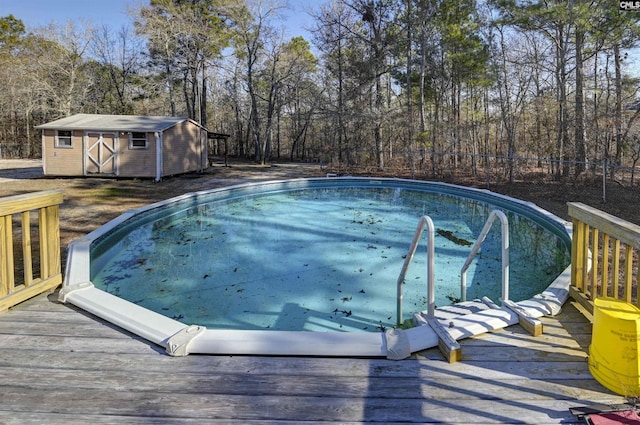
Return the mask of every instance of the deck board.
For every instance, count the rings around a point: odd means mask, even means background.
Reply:
[[[559,318],[543,318],[545,334],[535,338],[516,326],[461,341],[463,361],[452,364],[445,362],[437,349],[425,350],[406,360],[294,357],[210,356],[198,355],[176,358],[166,355],[163,349],[73,307],[55,302],[55,297],[42,295],[0,315],[0,423],[13,424],[189,424],[325,424],[386,423],[395,424],[428,423],[472,424],[495,423],[580,424],[570,413],[568,408],[599,403],[618,404],[626,400],[605,389],[592,378],[588,370],[587,353],[591,329],[589,322],[573,303],[568,302]]]

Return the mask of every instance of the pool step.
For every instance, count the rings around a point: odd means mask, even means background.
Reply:
[[[467,315],[473,314],[493,308],[500,308],[487,297],[486,300],[478,300],[459,302],[453,305],[436,308],[434,312],[434,317],[429,317],[428,311],[419,312],[414,314],[414,323],[419,326],[428,325],[436,335],[438,340],[438,347],[445,358],[450,364],[459,361],[462,357],[462,353],[460,345],[448,330],[455,327],[455,320]]]
[[[436,308],[434,313],[436,318],[440,320],[451,320],[469,314],[475,313],[492,308],[489,304],[480,300],[474,300],[472,301],[459,302],[453,305]],[[421,315],[426,315],[427,311],[420,312]],[[491,300],[486,298],[494,305]],[[496,304],[495,308],[499,308]]]
[[[414,314],[414,321],[417,326],[423,326],[428,325],[433,331],[437,337],[440,350],[446,359],[451,363],[458,361],[462,358],[461,348],[457,341],[460,337],[460,327],[474,323],[481,324],[484,320],[484,313],[503,311],[511,314],[524,329],[534,336],[542,335],[542,325],[541,321],[530,315],[528,311],[517,304],[509,301],[503,303],[502,308],[485,296],[482,300],[460,302],[453,305],[436,308],[434,312],[434,317],[430,318],[427,311],[418,312]],[[503,324],[507,326],[515,324],[513,319]],[[485,332],[493,329],[488,326]]]

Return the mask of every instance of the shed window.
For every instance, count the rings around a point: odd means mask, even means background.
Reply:
[[[72,132],[69,130],[57,130],[56,134],[55,145],[56,147],[71,148],[72,146]]]
[[[131,132],[130,135],[129,149],[147,149],[148,145],[147,144],[147,133],[143,132]]]

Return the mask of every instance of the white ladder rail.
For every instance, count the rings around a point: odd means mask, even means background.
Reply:
[[[509,227],[506,215],[502,211],[496,210],[492,210],[486,222],[467,259],[461,269],[461,300],[466,302],[466,276],[467,270],[480,248],[497,217],[501,221],[502,243],[502,301],[509,301]]]
[[[434,287],[434,246],[435,228],[432,219],[425,215],[420,218],[412,241],[397,281],[397,326],[402,325],[402,305],[403,293],[402,289],[407,271],[412,261],[423,232],[426,226],[427,232],[427,285],[428,313],[429,317],[434,317],[435,304]]]

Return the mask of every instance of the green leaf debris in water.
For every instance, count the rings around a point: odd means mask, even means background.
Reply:
[[[437,229],[436,231],[439,235],[444,237],[449,240],[458,245],[465,246],[471,246],[473,243],[467,240],[460,238],[456,237],[451,231],[441,229]]]

